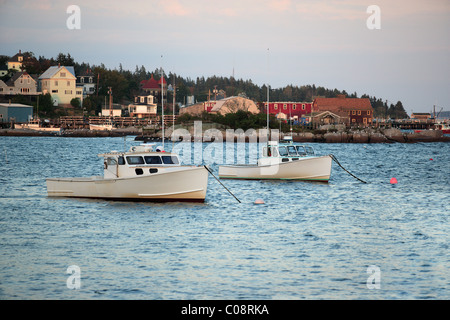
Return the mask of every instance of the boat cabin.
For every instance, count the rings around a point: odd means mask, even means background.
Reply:
[[[263,157],[308,157],[315,156],[315,151],[311,146],[297,145],[292,144],[294,143],[286,144],[282,144],[280,145],[276,142],[271,142],[269,145],[263,148]]]
[[[180,166],[180,161],[177,154],[168,153],[161,150],[153,151],[153,145],[143,145],[139,146],[135,146],[130,148],[129,152],[117,152],[113,151],[108,153],[98,155],[104,157],[104,178],[121,178],[154,174],[167,171],[171,168]]]

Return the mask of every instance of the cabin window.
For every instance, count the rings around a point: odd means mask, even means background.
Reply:
[[[314,155],[315,153],[313,148],[312,147],[306,146],[305,148],[308,155]]]
[[[178,158],[175,156],[162,156],[162,160],[164,164],[178,164],[179,162],[178,163]]]
[[[144,157],[146,164],[162,164],[162,161],[160,156],[146,156]]]
[[[121,165],[125,165],[125,160],[123,156],[120,156],[118,159],[118,164]]]
[[[298,155],[302,156],[306,156],[306,151],[304,147],[302,146],[298,146],[296,147],[297,149]]]
[[[279,152],[280,156],[287,156],[288,154],[286,147],[282,146],[280,147],[279,148]]]
[[[128,156],[126,157],[128,165],[135,165],[144,164],[144,161],[142,157],[140,156]]]
[[[289,162],[289,158],[282,158],[282,162]]]
[[[117,165],[117,160],[114,158],[107,158],[107,164],[110,165]]]
[[[290,156],[296,156],[297,154],[296,147],[294,146],[288,146],[288,152]]]
[[[156,168],[150,168],[149,171],[151,174],[159,172],[158,171],[158,169]]]
[[[143,169],[141,168],[137,168],[135,169],[136,175],[143,175]]]

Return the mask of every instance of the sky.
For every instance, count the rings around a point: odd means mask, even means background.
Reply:
[[[409,115],[413,112],[450,111],[450,0],[411,1],[401,0],[349,0],[333,1],[311,0],[302,1],[292,0],[129,0],[125,1],[29,0],[0,0],[0,54],[11,56],[20,51],[32,51],[36,56],[55,57],[61,52],[71,54],[75,61],[98,65],[102,63],[111,69],[122,67],[131,71],[143,66],[150,72],[162,66],[167,74],[171,72],[186,78],[208,77],[213,75],[248,80],[259,85],[268,84],[273,87],[313,85],[381,98],[389,103],[401,102]],[[79,11],[67,10],[72,5],[78,6]],[[370,5],[376,5],[378,9],[373,11]]]

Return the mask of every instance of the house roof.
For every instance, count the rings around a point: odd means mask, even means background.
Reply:
[[[47,79],[51,78],[61,70],[64,68],[67,70],[75,77],[75,73],[74,68],[73,66],[51,66],[38,78],[41,79]]]
[[[16,54],[9,59],[8,62],[22,62],[18,59],[21,55],[21,57],[25,56],[21,53],[21,50],[18,51],[20,52]]]
[[[348,98],[342,95],[336,98],[316,98],[313,103],[315,111],[330,111],[335,113],[340,111],[357,110],[373,110],[369,98]]]
[[[151,74],[151,78],[148,80],[142,80],[140,84],[141,84],[143,89],[160,89],[161,85],[161,80],[163,85],[167,85],[167,83],[164,77],[163,77],[158,81],[154,79],[153,74]]]
[[[9,86],[14,86],[14,82],[18,79],[24,75],[26,75],[30,76],[31,79],[33,79],[33,81],[36,81],[34,77],[30,75],[26,72],[17,72],[5,83]]]

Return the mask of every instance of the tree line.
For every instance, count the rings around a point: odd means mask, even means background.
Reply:
[[[92,70],[97,85],[95,94],[83,100],[81,107],[89,113],[96,113],[100,112],[104,99],[108,94],[108,87],[112,88],[114,103],[120,103],[127,104],[133,101],[135,96],[139,94],[141,81],[150,79],[151,75],[159,82],[161,69],[148,70],[143,66],[136,66],[134,71],[124,69],[121,63],[118,68],[110,69],[103,64],[95,65],[84,62],[79,63],[69,54],[60,53],[54,58],[47,58],[40,56],[36,58],[33,52],[24,52],[24,67],[28,73],[40,75],[51,66],[58,65],[74,67],[76,75],[82,74],[88,70]],[[164,76],[168,84],[176,85],[176,93],[175,97],[177,103],[185,104],[188,96],[194,96],[197,102],[207,101],[215,87],[225,92],[226,96],[243,96],[258,102],[265,102],[267,95],[267,88],[265,84],[261,86],[253,83],[251,79],[237,79],[233,77],[213,76],[209,77],[199,76],[195,80],[188,77],[184,77],[172,72],[166,72]],[[409,118],[401,102],[393,104],[376,97],[365,94],[358,96],[356,92],[350,94],[344,90],[332,89],[314,85],[296,85],[290,84],[280,88],[270,88],[270,101],[285,101],[312,102],[316,96],[330,98],[343,94],[351,98],[368,98],[372,104],[375,118],[387,118],[398,119]],[[6,62],[9,57],[0,55],[0,64]],[[167,111],[171,110],[172,96],[168,98]],[[48,101],[48,97],[42,97],[41,101]],[[44,108],[51,114],[51,107]]]

